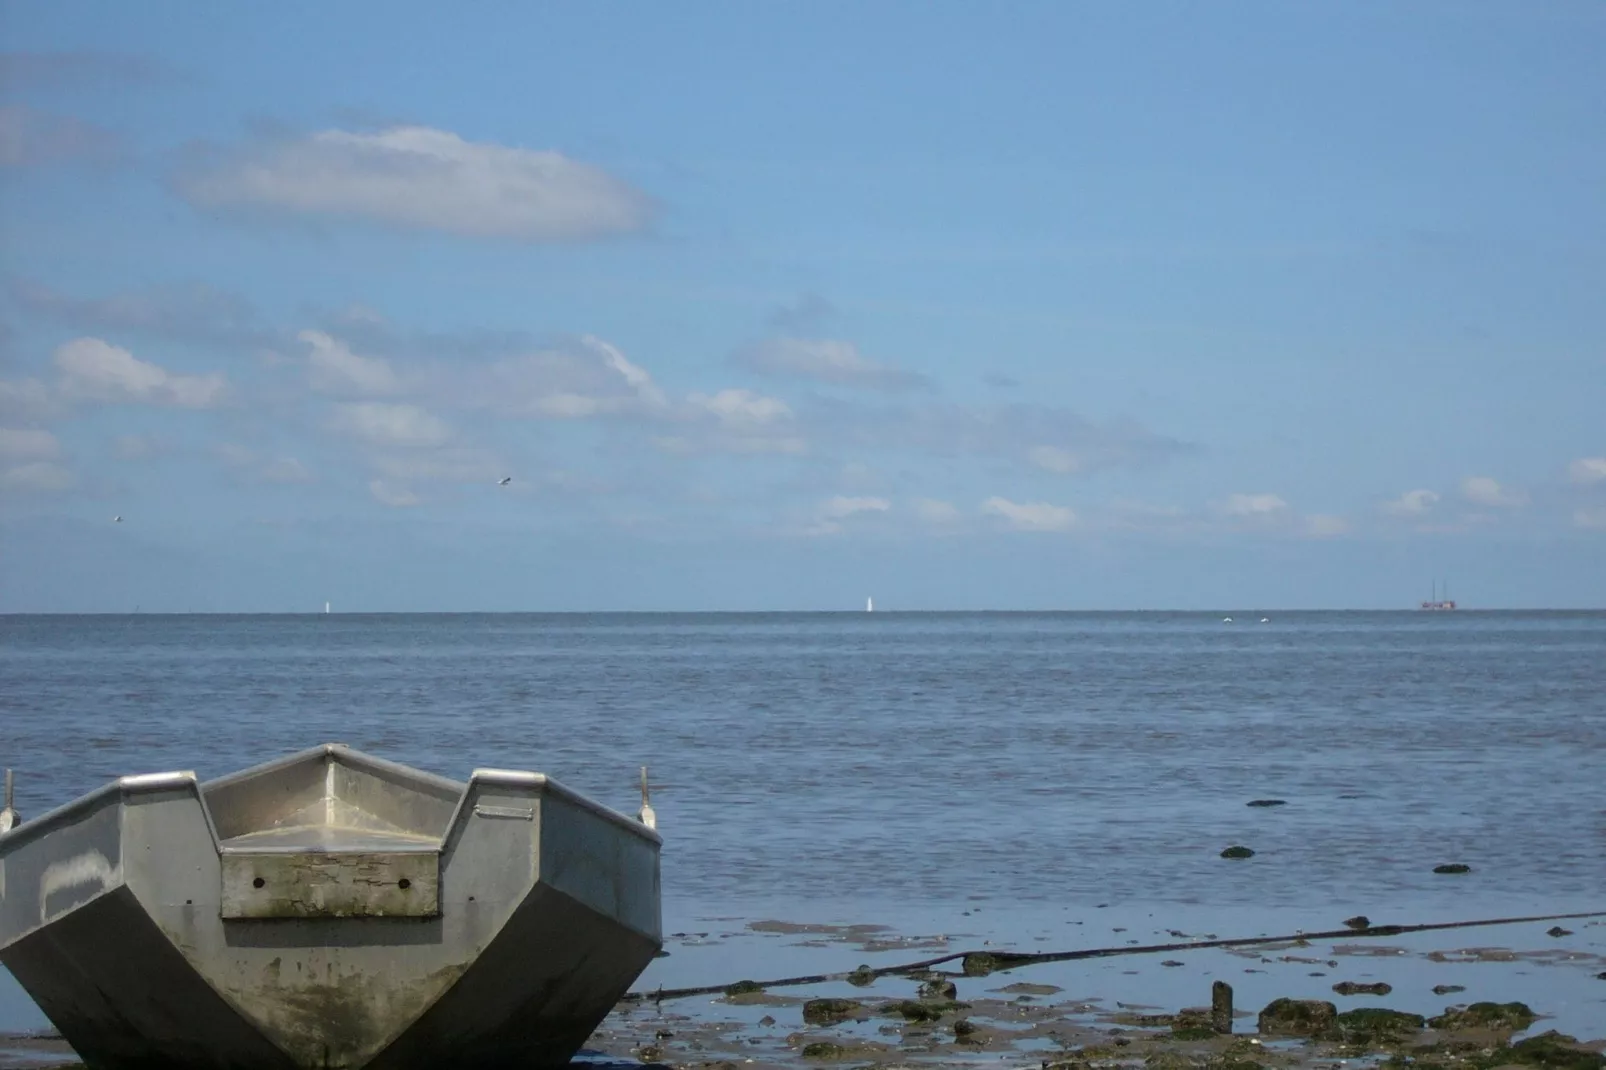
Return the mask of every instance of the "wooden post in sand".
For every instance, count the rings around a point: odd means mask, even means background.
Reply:
[[[1233,1014],[1233,991],[1231,985],[1218,980],[1212,984],[1211,1026],[1218,1034],[1231,1034],[1233,1030],[1232,1022]]]

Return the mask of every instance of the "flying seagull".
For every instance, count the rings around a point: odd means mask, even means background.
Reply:
[[[116,515],[113,520],[114,523],[119,523],[123,522],[123,517],[120,515]]]
[[[509,485],[511,481],[511,477],[504,477],[498,481],[498,486],[504,486]]]

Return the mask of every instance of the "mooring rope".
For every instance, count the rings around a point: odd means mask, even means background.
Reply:
[[[661,1001],[728,992],[738,986],[749,991],[841,981],[859,980],[924,971],[959,960],[963,976],[980,976],[1030,965],[1106,957],[1187,951],[1206,948],[1243,947],[1328,939],[1381,937],[1430,931],[1606,917],[1606,911],[1587,912],[1403,925],[1387,925],[1247,938],[1201,940],[1137,946],[1128,945],[1057,952],[1028,953],[986,949],[955,952],[926,960],[875,968],[861,968],[845,972],[799,976],[763,981],[744,980],[725,984],[629,993],[622,998],[622,1002]]]

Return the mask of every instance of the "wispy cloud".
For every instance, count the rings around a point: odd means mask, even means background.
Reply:
[[[1578,508],[1572,516],[1576,527],[1592,530],[1606,530],[1606,507],[1599,507],[1589,508]]]
[[[427,447],[443,445],[452,438],[452,429],[445,421],[416,405],[368,401],[335,404],[329,423],[331,428],[367,444],[382,447]]]
[[[1309,514],[1301,518],[1301,529],[1303,534],[1316,538],[1328,538],[1349,534],[1352,525],[1346,517],[1333,514]]]
[[[963,518],[961,510],[950,501],[940,499],[921,498],[913,500],[912,505],[915,516],[926,524],[940,527],[958,524]]]
[[[1027,451],[1027,457],[1034,465],[1045,470],[1059,474],[1075,474],[1084,470],[1087,464],[1080,455],[1064,448],[1052,446],[1036,446]]]
[[[316,216],[355,218],[405,228],[528,242],[580,241],[643,231],[653,218],[653,204],[644,194],[601,169],[560,154],[467,140],[452,132],[420,126],[399,126],[373,133],[326,130],[302,137],[266,138],[228,150],[200,148],[177,177],[179,193],[198,208],[265,209]]]
[[[60,464],[50,461],[35,461],[8,467],[0,468],[0,490],[29,493],[50,493],[68,490],[75,485],[76,479],[72,471]]]
[[[820,399],[803,414],[805,421],[830,440],[860,448],[921,452],[939,457],[990,456],[1023,459],[1034,464],[1033,455],[1088,472],[1150,464],[1194,453],[1196,448],[1128,421],[1099,424],[1065,408],[1021,403],[968,405],[948,403],[869,405],[843,399]]]
[[[734,358],[739,365],[767,375],[804,379],[827,384],[882,391],[899,391],[929,386],[929,380],[923,375],[867,359],[851,341],[779,337],[758,342],[739,351]]]
[[[1229,496],[1221,506],[1221,511],[1227,516],[1245,518],[1257,518],[1278,517],[1286,515],[1289,510],[1289,505],[1282,497],[1273,493],[1236,493]]]
[[[1382,504],[1381,508],[1386,514],[1398,517],[1422,517],[1428,515],[1440,500],[1440,494],[1424,488],[1405,492],[1398,497]]]
[[[163,437],[147,434],[124,434],[116,437],[112,442],[112,454],[117,460],[128,461],[149,460],[172,452],[172,445]]]
[[[369,490],[372,497],[384,505],[399,508],[413,507],[421,504],[421,499],[409,489],[383,480],[374,480],[369,483]]]
[[[774,309],[766,319],[771,327],[791,333],[809,332],[817,329],[835,313],[835,307],[820,294],[810,292],[799,296],[797,300]]]
[[[1525,505],[1529,499],[1525,493],[1517,489],[1505,487],[1493,478],[1485,476],[1469,476],[1461,481],[1460,488],[1463,498],[1474,505],[1493,508],[1516,508]]]
[[[18,380],[0,380],[0,418],[29,422],[43,420],[55,415],[58,407],[45,383],[31,377]]]
[[[286,485],[312,482],[314,478],[307,468],[297,458],[289,456],[266,456],[248,448],[232,443],[224,443],[215,448],[215,453],[235,477],[242,482]]]
[[[995,495],[982,503],[981,509],[984,514],[996,516],[1004,520],[1008,526],[1016,530],[1038,532],[1062,532],[1071,530],[1077,524],[1077,515],[1070,508],[1042,502],[1028,503],[1018,503]]]
[[[39,429],[0,428],[0,459],[53,459],[61,455],[60,443],[51,432]]]
[[[1571,481],[1577,484],[1589,485],[1606,482],[1606,457],[1593,457],[1574,460],[1569,466],[1568,470]]]
[[[354,353],[345,343],[320,331],[306,330],[296,336],[309,347],[308,366],[310,384],[314,390],[323,393],[360,397],[373,397],[397,394],[401,388],[399,380],[388,361],[382,358],[362,356]]]
[[[165,285],[103,297],[81,298],[68,295],[36,281],[21,280],[8,287],[11,296],[24,311],[81,331],[168,339],[217,346],[268,346],[280,337],[261,322],[253,306],[242,297],[205,284]]]
[[[847,530],[845,522],[854,516],[885,514],[892,509],[891,503],[885,498],[870,496],[847,496],[837,495],[821,503],[812,522],[805,526],[804,535],[837,535]]]
[[[128,350],[92,337],[84,337],[67,342],[55,350],[53,361],[60,374],[58,389],[66,399],[129,404],[142,404],[195,409],[213,408],[223,403],[227,394],[227,384],[222,374],[188,375],[173,373],[155,364],[138,359]]]
[[[112,131],[73,117],[34,110],[22,105],[0,105],[0,167],[12,169],[71,163],[105,165],[117,161],[123,152],[123,141]]]

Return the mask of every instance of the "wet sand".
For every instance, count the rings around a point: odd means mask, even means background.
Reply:
[[[649,993],[676,983],[706,984],[888,967],[972,948],[1007,949],[980,933],[919,931],[880,924],[706,918],[698,929],[675,933],[640,987],[646,997],[621,1003],[592,1038],[580,1062],[594,1067],[651,1064],[722,1069],[821,1066],[989,1066],[1075,1070],[1145,1066],[1155,1070],[1335,1067],[1392,1061],[1391,1066],[1491,1068],[1503,1065],[1554,1066],[1577,1070],[1606,1066],[1606,927],[1604,919],[1393,936],[1350,938],[1040,964],[967,977],[958,961],[916,974],[847,979],[658,1001]],[[1258,1012],[1277,997],[1327,1001],[1339,1012],[1380,1007],[1430,1018],[1479,1002],[1523,1002],[1539,1017],[1524,1028],[1478,1027],[1408,1028],[1339,1040],[1275,1036],[1258,1032]],[[1084,946],[1178,942],[1251,934],[1198,932],[1101,914],[1067,921]],[[60,1039],[0,1036],[0,1068],[67,1066],[76,1060]],[[1190,1007],[1208,1011],[1214,980],[1232,985],[1236,1004],[1231,1036],[1214,1035]],[[1008,950],[1060,951],[1040,934]],[[1554,1032],[1578,1040],[1554,1045],[1538,1039]],[[819,999],[842,1001],[822,1010]]]

